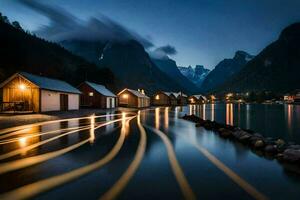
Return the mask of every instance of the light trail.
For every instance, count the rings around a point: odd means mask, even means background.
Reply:
[[[133,176],[137,170],[144,156],[145,150],[146,148],[147,138],[145,130],[141,124],[140,121],[140,112],[139,110],[138,115],[137,123],[140,133],[140,139],[138,147],[135,155],[133,160],[127,169],[120,178],[100,199],[101,200],[109,200],[114,199],[121,193]]]
[[[12,151],[5,154],[0,155],[0,160],[6,159],[13,156],[26,152],[32,149],[50,142],[62,137],[72,134],[77,132],[86,130],[90,129],[91,126],[89,126],[89,127],[77,129],[72,131],[67,132],[57,136],[51,138],[37,143],[33,144],[29,146]],[[123,119],[119,119],[110,121],[111,122],[117,122],[122,120]],[[101,126],[106,126],[104,125],[108,123],[107,122],[105,123],[100,125]]]
[[[195,142],[190,141],[197,150],[198,150],[210,161],[219,169],[223,172],[233,181],[249,194],[251,196],[255,199],[260,200],[267,200],[268,198],[263,194],[257,190],[250,184],[233,171],[223,163],[219,160],[212,154],[206,149],[197,143]]]
[[[91,135],[90,138],[87,139],[75,144],[59,150],[53,152],[47,153],[40,155],[22,159],[14,161],[4,163],[0,165],[0,175],[8,172],[20,169],[34,165],[54,158],[60,156],[73,150],[78,148],[83,145],[90,142],[91,141],[91,137],[94,137],[94,135]],[[106,123],[101,125],[94,128],[90,128],[94,131],[99,128],[107,125],[115,123],[116,122],[108,122]]]
[[[149,129],[155,133],[161,138],[165,145],[167,150],[167,152],[172,169],[178,183],[180,187],[183,194],[184,198],[189,200],[196,199],[196,197],[189,184],[184,174],[176,157],[176,155],[172,144],[166,135],[161,131],[152,127],[145,125],[144,126],[148,129]]]
[[[50,134],[60,133],[68,130],[74,130],[80,128],[88,127],[91,125],[85,125],[87,126],[82,126],[72,127],[61,129],[44,132],[41,132],[33,134],[26,136],[26,138],[38,137],[41,136],[45,135]],[[0,144],[1,145],[15,142],[19,142],[17,141],[22,137],[16,137],[16,138],[4,140],[1,140]],[[5,134],[4,136],[6,136]],[[1,139],[1,135],[0,138]]]
[[[29,184],[16,189],[1,195],[0,196],[0,200],[8,200],[15,199],[13,200],[27,199],[31,198],[39,194],[50,190],[61,185],[71,181],[100,168],[109,162],[117,155],[124,143],[126,133],[122,126],[122,130],[117,142],[108,154],[100,160],[88,165],[69,172],[46,179]],[[137,116],[132,116],[134,117],[130,117],[126,123],[135,118]]]
[[[87,117],[70,118],[65,119],[53,120],[49,121],[41,122],[30,124],[8,128],[0,130],[0,135],[3,134],[10,134],[10,133],[15,131],[19,131],[23,129],[30,128],[33,126],[39,126],[54,123],[72,121],[76,120],[87,119],[91,117],[89,116],[85,116]],[[109,116],[119,116],[123,114],[119,113],[118,114],[114,114],[100,115],[94,117],[96,118],[101,118]],[[135,116],[135,113],[130,113],[130,112],[127,114],[134,114]]]

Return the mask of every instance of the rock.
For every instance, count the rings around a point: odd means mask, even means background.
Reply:
[[[288,148],[287,149],[300,150],[300,145],[290,145],[286,147]]]
[[[283,160],[289,162],[299,162],[300,160],[300,150],[290,149],[286,149],[283,153]]]
[[[259,139],[257,140],[256,140],[253,146],[255,147],[253,148],[257,148],[256,149],[264,147],[265,145],[264,141],[260,139]]]
[[[238,140],[243,143],[247,143],[251,137],[252,136],[248,134],[246,135],[241,136]]]
[[[278,146],[282,146],[286,144],[284,140],[283,139],[279,139],[275,141],[275,144]]]
[[[225,138],[227,138],[231,136],[232,136],[232,132],[230,130],[226,130],[221,132],[220,131],[220,135]]]
[[[275,154],[279,151],[277,151],[277,146],[275,145],[267,145],[264,149],[265,152],[271,154]]]

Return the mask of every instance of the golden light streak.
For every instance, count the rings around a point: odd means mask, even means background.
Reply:
[[[166,107],[164,111],[164,124],[165,128],[168,128],[169,126],[169,107]]]
[[[155,108],[155,127],[158,129],[160,126],[160,108]]]
[[[100,168],[112,160],[118,153],[123,145],[125,138],[125,134],[121,129],[121,133],[117,142],[111,151],[104,157],[100,160],[91,164],[77,169],[69,172],[46,179],[30,184],[26,185],[4,194],[0,195],[0,200],[23,199],[28,199],[33,197],[41,193],[45,192],[54,188],[60,185],[64,184],[80,177],[95,170]],[[137,116],[133,116],[128,119],[128,124],[130,120],[131,120]]]
[[[226,104],[226,124],[229,125],[233,125],[233,104]]]
[[[8,128],[7,128],[0,130],[0,135],[3,134],[5,134],[6,137],[9,137],[13,135],[16,135],[14,131],[21,131],[23,129],[27,128],[31,128],[33,126],[39,126],[53,123],[64,122],[78,120],[91,118],[89,116],[87,117],[69,118],[65,119],[53,120],[49,121],[41,122],[30,124],[19,126]],[[95,116],[95,118],[100,118],[110,116],[119,116],[123,114],[117,113],[119,114],[115,114],[103,115]],[[133,114],[135,113],[131,113],[129,114]]]
[[[143,125],[148,129],[149,129],[155,133],[161,138],[165,145],[167,150],[167,152],[172,169],[173,172],[182,192],[185,199],[190,199],[188,200],[196,199],[196,197],[189,184],[184,174],[176,157],[176,155],[172,144],[169,139],[164,133],[159,130],[146,125]]]
[[[62,134],[48,139],[31,145],[26,147],[9,152],[5,154],[0,155],[0,160],[2,160],[19,154],[25,151],[26,152],[32,149],[45,144],[49,142],[53,141],[64,136],[75,133],[81,131],[90,129],[90,126],[84,128],[82,128],[67,132]],[[115,120],[113,120],[110,122],[115,122],[120,121],[123,119],[119,119]],[[99,126],[104,125],[108,123],[106,123],[102,124]]]
[[[209,160],[219,169],[224,172],[227,176],[248,193],[250,195],[255,199],[260,200],[266,200],[268,199],[265,195],[261,193],[257,190],[250,184],[233,171],[223,163],[219,160],[206,149],[201,146],[197,143],[195,142],[191,142],[195,147],[198,150]]]
[[[95,115],[92,115],[91,118],[91,123],[90,121],[91,126],[90,131],[90,138],[89,139],[90,143],[94,143],[95,137]]]
[[[140,139],[138,147],[135,155],[133,160],[125,172],[115,184],[99,199],[104,200],[108,200],[115,199],[123,190],[126,186],[137,170],[144,156],[147,141],[146,138],[146,134],[145,130],[141,124],[140,121],[140,113],[138,113],[138,115],[137,122],[140,133]]]

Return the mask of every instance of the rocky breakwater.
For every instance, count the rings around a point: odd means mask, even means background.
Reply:
[[[211,130],[220,135],[221,137],[239,142],[245,145],[254,150],[254,152],[265,157],[273,159],[277,159],[280,163],[285,164],[290,167],[293,166],[299,168],[292,171],[300,172],[300,145],[297,145],[291,142],[287,142],[282,139],[267,138],[262,136],[262,135],[251,130],[246,130],[239,127],[228,125],[223,124],[208,120],[204,120],[194,115],[186,115],[181,118],[196,123],[196,127],[203,127],[208,130]]]

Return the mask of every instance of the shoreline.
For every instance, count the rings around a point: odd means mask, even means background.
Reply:
[[[265,137],[258,133],[254,131],[240,128],[240,127],[228,125],[209,120],[204,120],[199,117],[195,115],[185,115],[181,118],[195,123],[195,127],[202,127],[206,129],[206,130],[210,130],[217,134],[222,138],[238,142],[248,147],[256,154],[261,157],[268,159],[275,159],[286,169],[299,175],[300,175],[300,145],[296,144],[293,142],[287,142],[282,139],[278,138]]]

